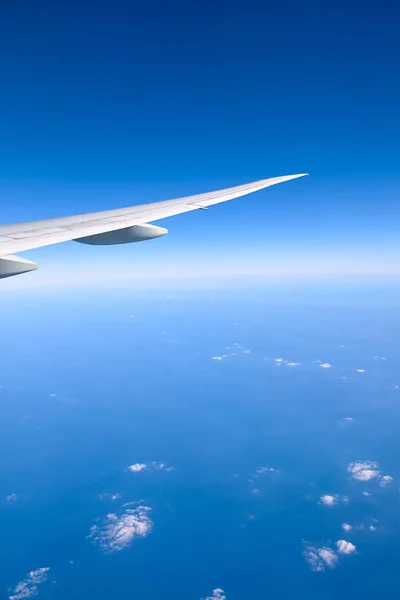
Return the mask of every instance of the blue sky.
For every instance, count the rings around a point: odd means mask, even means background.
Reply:
[[[392,279],[399,276],[398,262],[400,118],[400,92],[397,24],[400,10],[394,3],[253,2],[112,2],[42,1],[3,4],[0,10],[1,125],[0,148],[0,221],[4,223],[112,208],[210,190],[271,176],[309,171],[309,179],[287,183],[200,214],[185,215],[164,221],[171,234],[163,239],[139,245],[100,249],[69,244],[28,252],[26,256],[40,263],[41,271],[21,278],[41,285],[59,273],[62,281],[108,280],[112,263],[119,262],[113,276],[130,281],[166,278],[218,280],[221,275],[287,279],[308,277]],[[12,280],[7,286],[23,285]]]

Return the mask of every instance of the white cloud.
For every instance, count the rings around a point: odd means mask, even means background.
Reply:
[[[111,513],[108,514],[101,525],[93,525],[88,537],[106,553],[116,553],[128,547],[136,537],[145,537],[151,532],[153,524],[149,516],[151,511],[150,507],[140,506],[135,509],[127,509],[121,516]]]
[[[357,369],[356,372],[360,373],[364,373],[367,371],[364,369]]]
[[[297,362],[287,362],[286,365],[288,367],[293,367],[291,368],[301,366],[301,363]]]
[[[275,363],[280,364],[284,362],[284,359],[280,358],[275,358],[274,361]]]
[[[137,463],[133,464],[127,468],[130,471],[136,473],[141,472],[145,470],[151,469],[160,470],[170,471],[174,470],[174,468],[169,466],[165,463],[154,461],[150,463]]]
[[[344,523],[340,526],[342,527],[344,531],[348,532],[352,530],[353,526],[347,523]]]
[[[17,500],[18,499],[18,495],[14,493],[9,495],[6,498],[7,501],[9,502],[13,502]]]
[[[157,470],[164,470],[168,472],[175,470],[173,469],[175,468],[171,466],[167,466],[167,464],[165,463],[161,463],[154,461],[153,461],[150,466],[151,467]]]
[[[321,363],[319,366],[322,368],[327,369],[331,368],[331,364],[326,362],[327,363]]]
[[[362,493],[363,496],[368,497],[372,495],[370,492],[364,491]]]
[[[129,466],[128,465],[128,470],[130,470],[132,472],[140,472],[146,469],[147,467],[147,465],[143,463],[136,463]]]
[[[381,477],[379,483],[380,487],[385,487],[391,483],[393,482],[393,477],[389,476],[390,475],[386,475]]]
[[[38,593],[38,585],[39,585],[47,581],[47,574],[51,567],[47,567],[45,568],[40,568],[34,571],[29,572],[26,578],[18,583],[13,590],[9,590],[9,600],[22,600],[28,598],[35,597]]]
[[[99,498],[103,500],[109,500],[114,501],[121,498],[120,494],[118,493],[111,494],[109,493],[104,493],[99,495]]]
[[[336,544],[339,554],[343,554],[348,555],[354,553],[356,550],[356,546],[354,545],[350,542],[344,540],[340,540],[336,542]]]
[[[370,525],[369,528],[370,531],[375,531],[373,532],[377,531],[377,527],[373,525]]]
[[[212,360],[218,361],[222,361],[223,359],[223,357],[221,356],[214,356],[213,355]]]
[[[306,544],[303,553],[304,558],[310,566],[312,570],[316,572],[320,571],[324,571],[327,567],[331,568],[335,567],[338,560],[337,554],[330,548],[326,546],[318,547],[312,545]]]
[[[276,470],[273,468],[271,468],[263,466],[256,470],[256,473],[260,475],[269,472],[273,472]]]
[[[213,590],[212,595],[207,597],[204,599],[202,600],[226,600],[226,598],[224,590],[220,588],[217,588]]]
[[[324,494],[326,495],[322,495],[320,498],[321,503],[328,506],[331,506],[337,503],[338,497],[337,495],[332,495]]]
[[[379,477],[380,473],[378,469],[378,463],[374,461],[357,461],[348,464],[347,470],[351,473],[353,478],[360,481],[368,481],[375,478]]]
[[[249,350],[244,350],[244,354],[249,354],[252,352]]]

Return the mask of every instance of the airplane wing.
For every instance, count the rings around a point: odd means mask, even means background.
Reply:
[[[167,229],[149,224],[160,219],[200,209],[207,209],[209,206],[237,198],[283,182],[302,177],[308,174],[297,174],[266,179],[247,184],[202,194],[119,209],[10,225],[0,225],[0,279],[37,269],[36,263],[14,255],[15,252],[20,252],[71,240],[94,245],[109,245],[141,241],[158,237],[167,233]]]

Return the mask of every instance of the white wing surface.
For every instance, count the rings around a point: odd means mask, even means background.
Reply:
[[[148,224],[164,218],[199,209],[205,209],[212,205],[220,203],[252,193],[273,185],[301,177],[307,174],[297,174],[266,179],[243,185],[191,196],[119,209],[66,217],[48,219],[39,221],[0,226],[0,278],[18,274],[37,268],[36,264],[11,255],[15,253],[71,240],[92,244],[115,244],[132,242],[155,238],[168,233],[166,229]]]

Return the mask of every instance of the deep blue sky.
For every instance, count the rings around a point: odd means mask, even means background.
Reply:
[[[172,236],[140,247],[109,249],[100,260],[123,259],[178,264],[182,253],[206,272],[210,263],[223,265],[241,259],[240,273],[258,261],[280,270],[282,259],[289,272],[295,256],[303,269],[317,261],[352,267],[352,274],[370,269],[392,276],[398,261],[400,118],[400,44],[398,38],[399,8],[392,2],[191,2],[65,1],[3,2],[0,9],[0,195],[2,223],[116,207],[213,189],[275,175],[308,171],[312,176],[215,209],[207,215],[187,215],[164,222]],[[80,260],[81,266],[99,263],[98,252],[69,244],[26,254],[48,268],[53,260]]]

